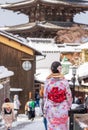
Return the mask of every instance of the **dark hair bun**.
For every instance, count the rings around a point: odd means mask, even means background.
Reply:
[[[7,99],[6,97],[5,102],[9,102],[10,101],[8,97]]]
[[[58,73],[58,69],[57,71],[58,66],[61,66],[61,63],[57,61],[56,61],[52,63],[51,67],[51,71],[54,73]]]

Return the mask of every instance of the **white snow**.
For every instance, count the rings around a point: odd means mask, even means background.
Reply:
[[[45,82],[46,79],[51,72],[50,69],[36,69],[35,79],[42,82]]]
[[[45,130],[43,122],[43,118],[35,118],[34,121],[28,121],[29,123],[29,125],[27,125],[23,128],[20,129],[22,130],[30,130],[28,129],[33,130]],[[21,120],[19,121],[22,121],[22,117]],[[24,119],[23,122],[24,124]],[[27,120],[26,121],[27,123]],[[15,122],[15,124],[16,124],[16,123]]]
[[[0,83],[0,89],[4,88],[3,87],[2,83],[1,85]]]
[[[83,122],[79,122],[80,127],[83,128],[88,128],[88,125],[84,124]]]
[[[44,128],[44,124],[43,124],[43,117],[41,117],[39,116],[39,108],[38,107],[36,107],[36,112],[37,112],[37,114],[34,120],[32,122],[31,120],[28,120],[28,118],[27,115],[24,114],[19,114],[17,118],[17,121],[15,121],[13,122],[12,127],[14,128],[15,126],[16,130],[20,129],[19,130],[29,130],[30,129],[30,130],[35,130],[35,129],[38,129],[38,130],[45,130],[45,128]],[[1,122],[0,125],[2,125],[2,127],[0,127],[0,130],[2,130],[2,128],[4,128],[4,121]],[[23,125],[22,128],[21,127],[18,127],[18,125]],[[23,124],[24,124],[24,125]]]
[[[72,104],[71,108],[72,110],[75,109],[77,109],[75,108],[79,106],[80,105],[73,103],[75,104]]]
[[[79,85],[78,78],[78,77],[82,79],[86,77],[88,77],[88,68],[87,70],[88,66],[88,62],[85,62],[85,63],[79,66],[76,71],[76,75],[75,76],[76,80],[75,84],[78,86]],[[47,77],[51,72],[52,71],[48,68],[39,68],[41,69],[36,69],[35,79],[42,82],[46,82],[45,81]],[[70,66],[69,71],[69,73],[64,75],[67,80],[70,81],[71,81],[72,77],[73,77],[72,70],[72,66]],[[82,84],[84,85],[83,81]],[[72,84],[72,82],[69,83]],[[87,85],[87,84],[88,83],[84,84]]]
[[[0,79],[12,76],[13,74],[14,76],[14,72],[13,71],[9,71],[5,66],[0,66]]]
[[[78,76],[81,78],[88,77],[88,62],[83,63],[85,64],[80,65],[77,71],[78,71]]]
[[[41,39],[41,41],[35,42],[31,41],[31,38],[29,43],[28,43],[30,47],[31,47],[42,52],[45,51],[50,51],[50,52],[54,51],[52,52],[57,51],[59,52],[59,49],[55,43],[54,45],[54,40],[53,42],[51,38],[48,42],[48,39]],[[45,40],[45,44],[44,42]],[[28,38],[28,40],[29,40],[29,39]],[[46,42],[46,40],[47,40],[47,41]],[[43,41],[43,42],[42,43],[42,41]],[[47,47],[47,45],[48,45],[48,46]]]
[[[23,89],[21,88],[10,88],[10,91],[14,92],[15,91],[23,91]]]
[[[76,48],[83,49],[88,49],[88,42],[87,42],[83,44],[82,44]]]

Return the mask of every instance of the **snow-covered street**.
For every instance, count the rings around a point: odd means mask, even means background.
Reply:
[[[10,130],[30,130],[28,129],[32,130],[36,129],[41,130],[45,130],[44,127],[43,121],[43,117],[37,117],[39,116],[35,117],[35,119],[33,121],[29,120],[28,119],[26,115],[24,114],[20,114],[17,119],[17,121],[14,121],[12,127],[12,129]],[[5,130],[4,123],[3,121],[1,124],[0,130]]]
[[[41,130],[45,130],[43,122],[43,117],[40,116],[40,111],[39,107],[36,107],[35,110],[36,117],[35,118],[32,122],[32,120],[28,120],[28,119],[27,115],[23,114],[19,114],[17,118],[17,121],[14,121],[12,125],[12,129],[10,130],[36,130],[34,129]],[[2,122],[4,121],[0,122],[0,130],[5,130],[4,122]]]

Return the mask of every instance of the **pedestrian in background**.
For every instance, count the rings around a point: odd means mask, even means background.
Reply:
[[[26,102],[25,109],[25,114],[28,115],[28,119],[34,120],[35,114],[35,101],[31,99],[28,99],[30,100]]]
[[[85,97],[85,106],[87,109],[87,114],[88,112],[88,94],[86,94]]]
[[[2,117],[5,123],[5,130],[11,130],[12,126],[12,124],[15,118],[14,113],[14,107],[13,103],[10,102],[9,98],[6,98],[5,101],[5,103],[3,103],[2,108]]]
[[[44,107],[44,84],[41,84],[40,93],[40,115],[42,116],[43,114],[43,121],[45,128],[45,130],[47,130],[47,122],[44,112],[43,113]]]
[[[47,120],[48,130],[68,130],[68,111],[69,111],[72,104],[72,96],[68,81],[67,81],[61,73],[62,67],[60,62],[56,61],[52,63],[51,68],[52,73],[48,76],[45,82],[44,91],[44,113]]]
[[[78,105],[83,104],[82,99],[82,98],[83,97],[79,96],[76,101],[76,104],[80,104]]]
[[[44,103],[43,103],[44,91],[44,84],[41,84],[39,93],[40,97],[40,102],[39,100],[40,108],[40,116],[43,116],[43,107]]]
[[[17,120],[17,118],[21,104],[19,100],[19,99],[18,95],[14,95],[14,101],[13,99],[14,107],[15,117]]]
[[[39,104],[40,98],[39,91],[37,90],[36,89],[35,96],[36,107],[39,107],[41,105]]]

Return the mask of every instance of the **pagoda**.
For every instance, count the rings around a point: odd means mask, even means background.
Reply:
[[[2,29],[8,32],[10,32],[14,34],[18,34],[20,36],[25,38],[29,37],[34,38],[53,38],[55,37],[58,30],[68,30],[75,25],[79,26],[83,24],[75,23],[73,20],[74,16],[79,13],[82,12],[84,12],[88,10],[88,1],[84,0],[24,0],[24,1],[12,3],[8,3],[0,5],[1,8],[4,9],[11,10],[15,12],[22,13],[28,16],[29,20],[28,23],[20,24],[21,25],[10,26],[0,27],[0,29]]]

